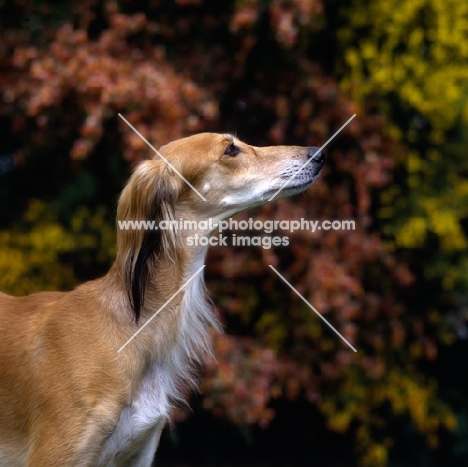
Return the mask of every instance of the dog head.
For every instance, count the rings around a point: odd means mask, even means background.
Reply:
[[[181,199],[182,204],[187,204],[188,209],[201,212],[207,216],[222,218],[230,217],[237,212],[266,203],[271,200],[299,193],[309,187],[318,176],[324,161],[324,155],[318,148],[310,147],[287,146],[255,147],[247,144],[228,134],[203,133],[175,141],[161,148],[160,153],[185,179],[184,195]]]
[[[291,146],[253,147],[228,134],[203,133],[174,141],[162,147],[152,160],[145,161],[137,167],[120,197],[117,215],[117,221],[151,221],[156,226],[162,221],[176,221],[181,218],[198,220],[210,218],[218,220],[225,219],[240,211],[283,197],[290,196],[305,190],[312,184],[319,174],[324,162],[324,155],[318,148]],[[128,289],[128,294],[137,319],[144,299],[145,284],[156,258],[163,254],[176,260],[182,247],[180,236],[173,230],[140,228],[118,231],[118,261]]]

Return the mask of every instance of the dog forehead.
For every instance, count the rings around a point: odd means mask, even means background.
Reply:
[[[161,147],[160,151],[163,156],[168,158],[179,157],[206,158],[210,156],[214,156],[219,157],[228,145],[235,142],[235,138],[231,134],[208,133],[200,133],[198,134],[182,138],[169,143]]]

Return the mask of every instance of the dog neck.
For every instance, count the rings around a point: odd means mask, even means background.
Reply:
[[[127,244],[120,239],[116,261],[106,277],[107,286],[103,287],[106,291],[107,300],[118,302],[120,306],[113,311],[121,329],[125,329],[122,344],[144,325],[144,328],[122,352],[132,356],[127,363],[132,367],[131,371],[144,371],[145,366],[163,356],[174,355],[174,358],[192,362],[201,361],[204,355],[211,351],[210,342],[210,328],[220,332],[220,326],[206,297],[204,281],[204,267],[208,246],[204,245],[189,245],[188,238],[197,234],[210,236],[211,231],[195,230],[164,231],[160,251],[153,251],[147,258],[143,300],[138,321],[136,321],[129,293],[126,269],[132,258],[131,253],[121,247]],[[110,296],[119,296],[120,300],[112,299]],[[126,235],[126,232],[118,232],[118,235]]]

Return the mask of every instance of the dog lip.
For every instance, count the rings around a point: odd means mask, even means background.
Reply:
[[[305,182],[302,182],[295,185],[290,186],[288,185],[284,186],[281,190],[284,194],[288,196],[299,193],[305,190],[312,185],[315,180],[316,180],[316,176],[315,175]],[[268,197],[269,195],[270,194],[276,194],[278,191],[279,187],[275,189],[271,189],[269,194],[267,194]]]
[[[293,176],[292,180],[289,178],[285,179],[289,182],[294,183],[294,185],[287,184],[284,189],[297,189],[303,187],[305,188],[311,185],[316,180],[322,168],[318,168],[318,170],[310,171],[305,174],[300,174],[297,178]],[[305,175],[308,179],[303,180]]]
[[[285,189],[286,191],[291,190],[304,190],[310,186],[312,185],[315,180],[315,176],[308,181],[296,185],[290,186],[286,186]]]

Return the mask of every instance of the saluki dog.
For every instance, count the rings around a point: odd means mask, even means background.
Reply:
[[[208,246],[188,244],[188,235],[212,236],[215,231],[203,230],[207,223],[195,222],[189,230],[163,229],[117,229],[117,253],[115,262],[104,277],[83,284],[69,292],[41,292],[22,297],[14,297],[0,293],[0,467],[93,467],[97,466],[148,467],[152,464],[162,430],[175,404],[184,400],[197,383],[197,369],[210,348],[211,328],[220,329],[205,294],[203,273],[193,276],[204,263]],[[117,209],[117,220],[143,220],[168,221],[213,219],[214,224],[246,209],[263,204],[289,179],[288,184],[276,197],[285,197],[301,192],[311,185],[322,168],[324,156],[317,148],[292,146],[258,147],[250,146],[227,134],[203,133],[174,141],[162,147],[159,155],[138,165],[120,196]],[[153,317],[133,340],[128,339]]]

